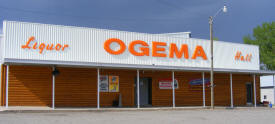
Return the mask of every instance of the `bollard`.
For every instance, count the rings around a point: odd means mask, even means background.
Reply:
[[[272,108],[272,104],[270,102],[269,107],[270,108]]]

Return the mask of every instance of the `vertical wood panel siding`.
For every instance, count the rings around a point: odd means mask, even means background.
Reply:
[[[201,106],[203,101],[202,96],[202,85],[196,86],[191,86],[189,83],[190,80],[202,78],[202,74],[195,72],[175,72],[175,77],[179,83],[179,89],[176,89],[175,92],[176,106]],[[158,83],[159,79],[167,78],[171,78],[171,72],[159,71],[141,71],[140,77],[152,77],[152,106],[172,106],[172,90],[168,89],[159,89],[159,85]],[[215,105],[220,106],[230,106],[230,77],[229,73],[214,73],[214,81],[215,85],[214,92],[214,97]],[[246,74],[233,74],[233,85],[234,105],[242,106],[246,105],[246,82],[251,82],[253,86],[253,76]],[[205,90],[206,96],[206,105],[210,106],[211,99],[210,88],[206,84]],[[260,97],[260,87],[259,76],[256,77],[257,102],[259,105]],[[205,79],[210,79],[210,73],[205,73]]]
[[[0,65],[2,66],[1,71],[1,99],[0,97],[1,103],[0,101],[1,106],[4,106],[5,104],[5,96],[6,92],[5,94],[6,90],[5,87],[6,89],[6,66],[4,65]]]
[[[52,77],[51,73],[52,69],[51,67],[34,66],[13,66],[10,66],[9,79],[9,106],[51,106],[52,96]],[[56,76],[55,102],[57,107],[96,107],[97,101],[97,70],[94,68],[80,68],[58,67],[60,74]],[[100,75],[110,75],[119,76],[119,93],[102,92],[100,95],[100,102],[102,107],[107,107],[112,106],[114,100],[118,100],[120,93],[122,97],[122,107],[135,107],[134,86],[136,75],[136,70],[100,69]],[[189,83],[190,80],[202,78],[202,74],[197,72],[175,72],[175,77],[179,83],[179,89],[175,89],[176,106],[202,106],[202,85],[196,86],[191,86]],[[140,70],[140,77],[152,77],[152,106],[172,106],[172,89],[159,89],[159,80],[161,79],[172,78],[171,71],[156,71],[148,70],[144,71]],[[229,73],[215,73],[214,78],[215,86],[215,105],[220,106],[230,106],[230,80]],[[253,86],[253,75],[245,74],[233,74],[233,88],[234,106],[242,106],[246,105],[246,83],[250,81]],[[1,105],[5,106],[5,78],[6,66],[2,66],[1,94]],[[260,84],[259,76],[256,76],[257,103],[260,103]],[[206,86],[206,105],[210,106],[210,88]],[[210,78],[209,72],[205,74],[205,79]]]
[[[52,92],[52,83],[51,71],[51,67],[33,66],[19,66],[11,65],[13,66],[9,66],[9,100],[9,106],[51,106],[52,96],[51,98]]]
[[[110,92],[102,92],[100,95],[100,102],[101,106],[112,106],[113,101],[119,99],[119,95],[121,95],[122,105],[124,107],[128,107],[135,106],[134,101],[134,85],[136,74],[136,70],[117,70],[105,69],[101,69],[101,75],[108,75],[119,76],[119,92],[114,93]]]
[[[56,106],[67,107],[77,107],[90,106],[95,107],[97,103],[97,96],[96,98],[97,90],[97,74],[96,69],[78,68],[58,68],[60,75],[56,76]],[[101,75],[110,75],[119,76],[119,92],[104,92],[100,93],[100,106],[104,107],[108,107],[112,106],[114,100],[118,100],[120,93],[122,97],[122,106],[134,106],[134,85],[135,71],[123,70],[115,70],[101,69],[100,72]]]
[[[233,89],[234,105],[241,106],[242,106],[246,105],[247,97],[246,98],[247,93],[246,88],[246,83],[251,83],[253,87],[251,88],[255,87],[253,85],[253,75],[233,74],[232,77],[233,77],[233,81],[232,86],[233,84]],[[260,76],[256,76],[256,94],[257,104],[261,103],[260,102]],[[254,91],[252,88],[252,102],[254,102]]]
[[[140,77],[152,77],[152,106],[172,106],[172,90],[168,89],[159,89],[159,80],[161,79],[165,79],[170,78],[172,77],[172,73],[168,71],[140,71]]]
[[[190,86],[189,81],[196,79],[202,79],[202,73],[190,72],[191,73],[181,72],[175,72],[175,78],[178,80],[179,84],[179,89],[174,90],[176,91],[175,100],[176,98],[176,106],[198,106],[202,105],[203,98],[202,95],[202,85],[191,85]],[[206,98],[208,95],[209,89],[207,88],[205,90],[206,94]],[[206,74],[205,76],[205,79],[208,78]]]
[[[95,107],[97,104],[97,73],[96,69],[86,68],[72,68],[58,67],[57,69],[59,70],[60,74],[56,76],[55,97],[55,102],[56,107]]]

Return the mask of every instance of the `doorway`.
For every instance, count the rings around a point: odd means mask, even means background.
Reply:
[[[140,87],[139,85],[140,101],[140,106],[143,107],[148,107],[152,106],[152,78],[145,77],[141,77],[139,80],[139,83]],[[137,105],[137,86],[136,88],[137,84],[135,79],[135,91],[134,89],[135,93],[134,92],[135,96],[135,105]]]
[[[246,92],[247,96],[246,94],[247,98],[247,103],[248,105],[252,105],[252,95],[253,97],[252,93],[253,95],[252,90],[252,84],[250,83],[246,83]]]

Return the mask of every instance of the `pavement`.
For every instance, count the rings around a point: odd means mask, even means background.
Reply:
[[[170,107],[146,107],[138,108],[134,107],[126,108],[120,108],[106,107],[108,108],[103,107],[99,109],[98,109],[94,107],[88,108],[90,107],[80,107],[82,108],[74,107],[59,107],[52,109],[54,108],[48,107],[37,107],[29,106],[31,107],[26,106],[22,107],[23,106],[14,106],[10,107],[7,108],[5,107],[0,107],[0,113],[1,111],[4,112],[64,112],[79,112],[96,111],[144,111],[161,110],[182,110],[182,109],[186,110],[191,109],[191,110],[198,109],[203,109],[203,107],[194,106],[184,107],[178,107],[174,108]],[[226,108],[224,107],[216,107],[219,108]],[[210,107],[205,107],[205,109],[209,108]]]
[[[184,123],[186,124],[190,123],[195,124],[235,124],[257,124],[261,123],[268,124],[275,124],[275,117],[274,119],[275,112],[275,108],[260,107],[256,108],[250,107],[251,108],[246,107],[242,108],[229,109],[223,108],[217,108],[213,110],[209,109],[204,109],[200,108],[192,109],[193,108],[171,109],[158,108],[150,109],[142,109],[134,110],[133,108],[126,110],[118,109],[116,110],[112,109],[100,111],[96,110],[92,110],[85,109],[81,111],[79,109],[75,109],[78,111],[72,111],[71,109],[67,111],[62,110],[62,111],[57,110],[51,111],[50,110],[44,111],[23,111],[25,110],[17,111],[4,111],[0,112],[0,124],[40,124],[47,124],[51,123],[58,124],[87,124],[85,123],[94,124],[134,124],[141,124],[139,123],[147,124],[151,123],[158,124],[180,124]]]

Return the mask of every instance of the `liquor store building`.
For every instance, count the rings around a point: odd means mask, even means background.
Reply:
[[[3,21],[3,32],[0,45],[1,49],[0,54],[1,70],[0,105],[5,107],[18,106],[42,106],[55,108],[62,107],[93,107],[97,108],[104,107],[173,107],[196,106],[210,106],[211,101],[210,96],[211,92],[210,87],[210,67],[211,63],[210,46],[210,41],[204,39],[186,38],[182,38],[159,34],[149,34],[79,27],[66,26],[32,23],[9,21]],[[268,71],[261,71],[259,68],[259,47],[254,45],[250,45],[218,41],[214,41],[214,50],[213,55],[214,61],[214,102],[215,106],[243,106],[252,105],[256,106],[260,101],[260,84],[259,75],[274,74],[274,72]]]

